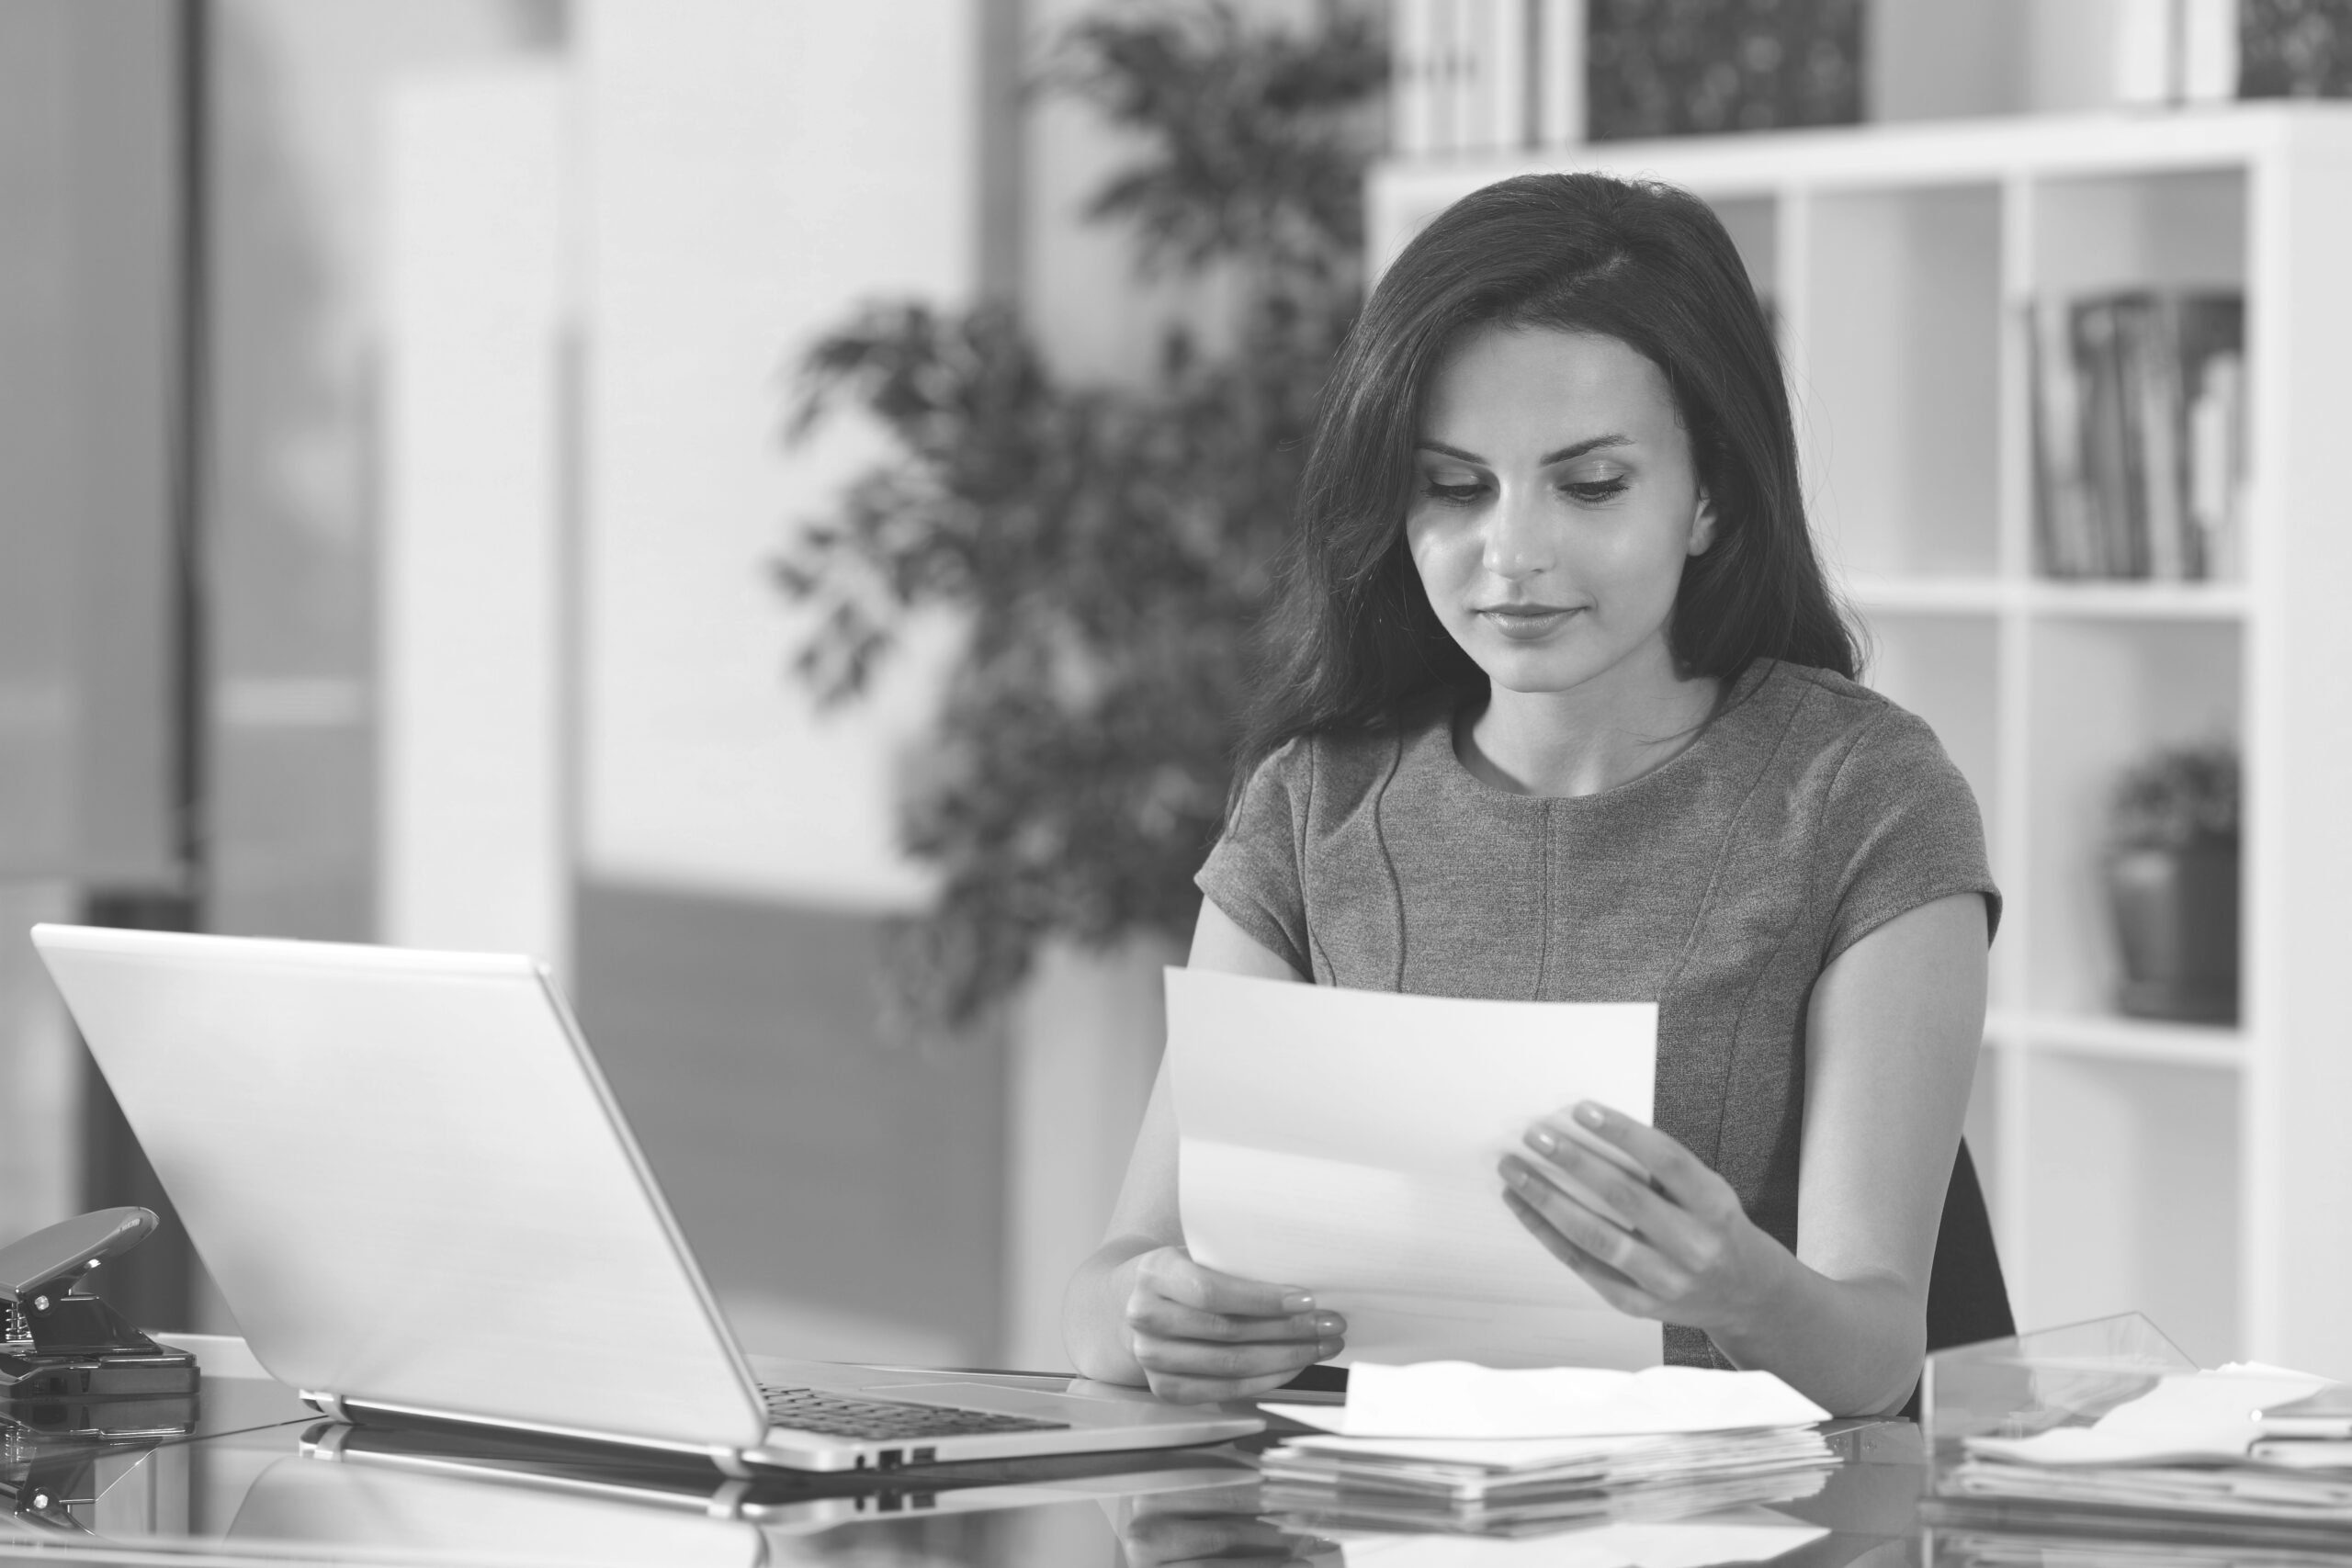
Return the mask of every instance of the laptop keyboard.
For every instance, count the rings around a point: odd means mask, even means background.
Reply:
[[[827,1436],[882,1441],[973,1435],[1069,1429],[1069,1424],[976,1410],[856,1397],[808,1389],[762,1385],[771,1420],[779,1427]]]

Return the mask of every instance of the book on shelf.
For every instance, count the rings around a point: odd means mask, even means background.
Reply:
[[[2235,578],[2245,475],[2244,299],[2236,291],[2134,291],[2037,302],[2029,310],[2037,553],[2042,575],[2064,579],[2226,580]]]
[[[1402,156],[1472,153],[1572,144],[1584,139],[1584,0],[1391,0],[1392,148]]]

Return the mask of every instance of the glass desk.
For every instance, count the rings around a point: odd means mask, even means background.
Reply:
[[[1264,1515],[1249,1445],[896,1472],[888,1489],[833,1477],[731,1483],[706,1470],[628,1467],[469,1436],[347,1427],[323,1421],[268,1378],[209,1354],[198,1418],[192,1432],[115,1446],[24,1442],[0,1455],[0,1562],[312,1562],[684,1565],[840,1564],[876,1568],[1141,1568],[1146,1564],[1312,1564],[1314,1568],[1528,1568],[1643,1562],[1664,1568],[1758,1559],[1740,1548],[1758,1542],[1783,1547],[1770,1561],[1803,1568],[1919,1562],[1935,1546],[1916,1523],[1923,1474],[1917,1432],[1906,1423],[1838,1423],[1831,1431],[1843,1461],[1805,1498],[1676,1520],[1645,1517],[1639,1529],[1591,1527],[1515,1540],[1355,1531]]]

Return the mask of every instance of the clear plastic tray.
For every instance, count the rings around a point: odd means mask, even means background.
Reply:
[[[1939,1469],[1957,1459],[1962,1438],[1981,1435],[2021,1437],[2061,1427],[2088,1425],[2119,1404],[2149,1392],[2163,1375],[2199,1371],[2199,1365],[2143,1315],[2134,1312],[1947,1350],[1928,1358],[1922,1400],[1922,1424],[1929,1454]]]

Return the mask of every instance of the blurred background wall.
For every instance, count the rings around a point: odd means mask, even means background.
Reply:
[[[935,1361],[1059,1364],[1054,1305],[1068,1270],[1098,1236],[1155,1062],[1155,950],[1050,954],[1004,1028],[947,1050],[888,1043],[876,1025],[881,919],[922,906],[932,884],[895,846],[893,793],[956,648],[953,624],[924,626],[869,702],[820,713],[786,671],[807,627],[770,581],[773,558],[881,443],[853,420],[786,446],[787,371],[812,334],[874,296],[1014,302],[1057,367],[1079,379],[1148,376],[1167,319],[1204,309],[1183,285],[1139,280],[1126,240],[1082,219],[1084,201],[1132,149],[1083,104],[1018,92],[1041,49],[1089,0],[0,0],[0,928],[89,916],[249,933],[535,951],[556,965],[720,1296],[754,1348]],[[2101,39],[2127,0],[1881,0],[1870,8],[1871,115],[1892,120],[2082,107],[2114,97]],[[138,1162],[20,939],[0,943],[0,1239],[139,1189]],[[153,1285],[152,1319],[232,1325],[196,1277]],[[1250,17],[1307,19],[1313,0],[1245,0]]]
[[[684,8],[513,0],[5,0],[0,5],[0,909],[9,926],[91,916],[94,897],[141,895],[217,931],[531,950],[555,962],[720,1293],[752,1343],[944,1361],[999,1357],[1008,1331],[1006,1046],[894,1051],[876,1038],[876,917],[921,901],[927,882],[894,848],[892,782],[954,628],[905,659],[875,702],[821,715],[787,681],[799,628],[768,581],[768,558],[879,442],[842,421],[806,448],[782,447],[787,371],[807,338],[872,295],[1035,296],[1087,368],[1139,362],[1153,336],[1122,308],[1126,256],[1019,199],[1033,158],[1069,207],[1104,153],[1022,127],[1013,86],[1027,19],[1007,0],[830,8],[710,0]],[[12,1235],[129,1190],[85,1160],[87,1101],[105,1098],[20,941],[0,954],[0,1087],[16,1135],[0,1142],[0,1232]],[[160,1286],[150,1314],[230,1324],[199,1276],[194,1295]],[[1114,1071],[1130,1122],[1149,1067]],[[1098,1229],[1108,1198],[1078,1197],[1076,1230]],[[172,581],[199,538],[202,581]]]

